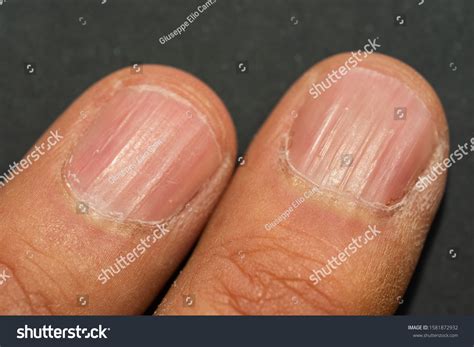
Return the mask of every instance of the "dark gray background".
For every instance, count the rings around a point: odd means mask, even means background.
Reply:
[[[248,1],[219,0],[193,23],[184,34],[161,46],[158,38],[179,26],[196,7],[206,1],[109,0],[101,6],[101,1],[43,0],[7,0],[0,8],[0,171],[5,172],[12,161],[18,161],[46,128],[78,95],[94,82],[115,70],[135,62],[167,64],[189,71],[209,84],[225,102],[233,117],[238,133],[240,153],[244,152],[251,139],[281,96],[297,77],[317,61],[339,52],[359,49],[370,38],[380,36],[381,52],[398,58],[414,67],[433,85],[444,105],[450,127],[452,148],[464,143],[474,135],[474,122],[472,116],[473,39],[474,1],[425,0],[395,1],[368,0]],[[447,192],[429,237],[414,278],[399,310],[403,314],[470,314],[474,313],[473,246],[472,222],[473,190],[470,180],[473,172],[473,158],[467,157],[450,168]],[[249,73],[241,74],[236,73],[236,63],[240,60],[249,61]],[[37,74],[31,76],[24,74],[24,62],[36,63]],[[406,15],[406,26],[395,26],[395,15]],[[454,260],[449,257],[449,249],[455,247],[457,256]],[[78,17],[84,17],[88,24],[82,26]]]

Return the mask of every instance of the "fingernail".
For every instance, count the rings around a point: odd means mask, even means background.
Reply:
[[[77,144],[65,169],[65,178],[75,198],[99,213],[118,219],[126,219],[147,222],[157,221],[170,216],[191,200],[194,196],[216,171],[221,164],[221,153],[213,132],[202,114],[187,100],[167,90],[152,86],[127,87],[118,92],[99,110],[94,122]]]
[[[390,205],[400,200],[406,193],[419,173],[427,166],[435,147],[437,136],[435,124],[429,110],[407,85],[395,78],[367,68],[356,68],[327,88],[316,98],[308,95],[293,126],[288,156],[289,162],[299,174],[318,186],[349,195],[373,203]]]

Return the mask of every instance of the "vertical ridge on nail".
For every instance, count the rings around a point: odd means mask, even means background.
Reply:
[[[291,145],[289,149],[289,161],[296,170],[315,184],[343,193],[349,193],[356,197],[367,201],[388,204],[401,198],[410,184],[427,163],[433,151],[437,135],[432,117],[425,105],[409,88],[396,78],[365,68],[355,68],[316,99],[308,97],[299,111],[300,116],[293,125]],[[405,114],[398,117],[397,109],[405,110]]]
[[[222,159],[219,147],[212,129],[193,105],[171,92],[156,90],[126,88],[118,93],[100,110],[95,122],[87,132],[74,150],[67,171],[66,179],[73,192],[79,199],[100,212],[122,219],[126,218],[147,221],[160,219],[167,216],[186,203],[198,192],[201,186],[218,168]]]

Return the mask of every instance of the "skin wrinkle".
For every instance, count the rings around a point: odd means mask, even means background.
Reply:
[[[246,313],[244,309],[242,308],[241,303],[247,299],[243,296],[239,296],[238,294],[232,293],[232,291],[228,288],[224,282],[223,282],[221,283],[220,283],[222,290],[217,290],[219,289],[215,290],[223,296],[223,297],[228,299],[228,301],[222,300],[221,305],[225,307],[226,306],[228,306],[239,315],[245,315]],[[216,311],[219,311],[219,306],[215,306]]]
[[[47,310],[47,314],[53,314],[53,312],[63,312],[67,310],[68,304],[53,304],[53,302],[57,302],[59,300],[48,300],[47,297],[53,297],[57,296],[57,292],[53,295],[44,296],[40,291],[35,291],[27,295],[28,300],[20,300],[20,302],[27,302],[33,312],[44,314],[36,308],[44,308]],[[62,286],[57,284],[54,280],[54,275],[50,276],[44,268],[40,264],[51,258],[50,263],[55,265],[53,266],[48,265],[48,268],[54,268],[56,271],[61,262],[57,259],[53,259],[39,249],[30,244],[24,237],[21,240],[23,244],[28,245],[27,249],[33,249],[35,252],[35,259],[40,259],[38,263],[32,260],[28,260],[29,263],[38,268],[50,279],[49,284],[54,284],[61,294],[62,298],[60,301],[64,303],[68,302],[67,296],[63,290]],[[72,274],[72,270],[65,266],[61,267],[70,275],[69,279],[72,280],[72,284],[68,284],[68,286],[79,288],[82,281],[78,281]],[[29,298],[29,296],[36,296],[43,298],[44,304],[34,304]],[[51,231],[57,227],[50,225],[46,227]],[[25,295],[29,292],[25,289],[27,288],[22,285]],[[66,283],[62,275],[62,284]],[[50,287],[47,291],[51,291]],[[61,243],[57,244],[61,246]],[[41,258],[37,257],[41,255]],[[18,244],[15,245],[19,247]],[[54,311],[51,310],[52,307]],[[61,309],[57,308],[61,307]]]
[[[30,292],[27,290],[25,285],[16,275],[16,270],[8,265],[5,261],[1,261],[0,265],[4,264],[4,266],[10,270],[10,274],[12,278],[8,280],[13,281],[12,285],[14,285],[19,289],[21,298],[17,295],[18,291],[14,289],[15,296],[10,295],[7,297],[11,300],[6,300],[11,303],[25,303],[29,310],[30,314],[40,313],[42,311],[38,311],[34,308],[36,307],[44,308],[49,315],[52,312],[49,308],[49,306],[53,306],[53,304],[44,304],[38,305],[33,303],[31,299],[33,295],[37,295],[44,300],[42,301],[48,302],[45,296],[40,293]],[[17,311],[18,305],[14,308],[14,313],[18,312]],[[6,312],[11,312],[11,309],[6,308]],[[21,312],[23,312],[23,305],[20,305],[21,309]]]
[[[335,251],[333,252],[327,252],[327,253],[331,254],[332,253],[335,255],[340,253],[343,249],[336,246],[332,244],[328,241],[325,239],[319,238],[319,240],[324,241],[326,245],[326,247],[321,248],[327,250],[333,248],[331,249]],[[318,267],[316,268],[321,268],[326,265],[326,263],[327,259],[322,257],[321,258],[320,263]],[[351,261],[347,261],[343,264],[348,268],[348,272],[350,271],[349,268],[351,265]],[[346,294],[342,293],[338,293],[342,297],[347,296],[347,292]],[[370,259],[370,263],[375,262],[375,259],[371,258]],[[332,276],[331,280],[337,280],[337,277]],[[350,283],[345,286],[350,289]],[[368,270],[371,266],[369,262],[367,269]],[[340,292],[342,287],[344,286],[338,286]],[[311,268],[306,271],[309,273],[311,272]],[[349,277],[344,280],[349,280],[350,282],[351,278]],[[308,260],[316,261],[315,260],[314,258]],[[332,256],[327,256],[328,259]],[[326,252],[323,252],[323,254],[326,253]]]
[[[227,278],[234,278],[230,283],[241,283],[241,280],[235,279],[236,275],[233,271],[228,275],[217,279],[218,286],[225,286],[224,294],[229,297],[238,312],[246,314],[255,314],[255,310],[259,312],[278,312],[278,308],[287,301],[287,297],[296,294],[306,298],[306,293],[317,292],[317,296],[325,301],[305,299],[308,304],[314,302],[313,307],[319,312],[345,312],[342,305],[338,303],[337,299],[326,294],[319,288],[314,288],[305,278],[291,277],[292,273],[285,271],[283,266],[277,266],[281,263],[288,263],[288,259],[293,262],[295,258],[307,260],[314,264],[315,260],[284,248],[280,243],[270,238],[256,237],[265,241],[271,241],[272,246],[258,242],[258,247],[251,250],[246,250],[244,259],[240,260],[235,242],[232,246],[232,250],[228,249],[225,254],[215,255],[225,262],[228,261],[238,269],[237,277],[244,276],[251,284],[252,289],[246,294],[240,286],[227,285]],[[275,253],[284,255],[284,260],[277,261],[275,266],[270,266],[261,260],[274,258],[267,253]],[[250,294],[258,288],[262,291],[261,296]],[[289,283],[306,284],[305,288],[299,288]],[[277,300],[279,292],[285,299],[281,301]],[[280,288],[275,292],[270,289],[277,287]],[[336,281],[332,278],[332,284],[336,285]],[[308,267],[303,273],[310,272]],[[226,302],[224,297],[220,302]],[[275,270],[270,272],[269,268]],[[248,302],[254,304],[249,306]]]
[[[24,238],[21,238],[21,241],[36,252],[36,254],[42,255],[45,259],[51,259],[51,263],[54,264],[61,264],[61,262],[48,256],[47,254],[41,251],[37,248],[35,247]],[[75,287],[80,287],[80,285],[81,281],[75,279],[75,277],[72,270],[68,268],[67,264],[63,264],[62,268],[65,270],[70,277],[68,277],[72,280]],[[37,266],[41,269],[42,269],[39,265],[32,261],[30,261],[32,264]],[[67,297],[64,292],[62,292],[63,296]]]
[[[61,285],[57,284],[53,274],[49,274],[47,270],[46,270],[37,262],[30,260],[29,263],[39,269],[42,276],[46,276],[49,280],[49,283],[54,285],[54,286],[61,295],[62,297],[62,302],[67,302],[67,295]],[[44,257],[42,258],[41,262],[45,261],[42,259],[51,259],[50,264],[54,264],[55,266],[47,265],[48,268],[54,268],[56,271],[62,263],[56,259],[49,257],[45,254],[38,251],[36,254],[39,254]],[[71,272],[66,265],[62,267],[71,275],[71,279],[75,280]],[[57,297],[58,292],[55,292],[54,297]],[[59,300],[55,299],[54,300],[48,300],[52,302]],[[46,296],[38,294],[45,298]],[[79,281],[74,284],[78,285]],[[38,274],[35,272],[36,276]],[[26,290],[26,288],[23,289]]]
[[[299,278],[285,277],[281,275],[276,274],[264,269],[256,270],[256,275],[265,274],[268,278],[272,278],[277,280],[279,285],[283,286],[283,288],[287,290],[282,293],[282,297],[287,292],[303,296],[302,294],[306,292],[297,288],[299,287],[292,286],[291,283],[296,283],[305,284],[309,290],[310,287],[305,279]],[[278,295],[273,295],[267,299],[270,301],[272,300],[279,299]],[[279,302],[278,300],[275,301]]]
[[[33,246],[24,239],[20,240],[25,244],[31,249],[35,250],[35,255],[40,255],[45,259],[51,259],[51,263],[56,264],[57,264],[56,259],[54,259],[46,254],[47,253],[42,252],[38,249]],[[63,267],[71,277],[72,279],[73,277],[72,273],[65,264],[64,266],[63,266]],[[29,262],[33,264],[35,266],[39,268],[44,271],[42,267],[34,261],[30,260]],[[75,283],[75,284],[79,284],[79,281]],[[33,257],[36,259],[37,257],[38,256]]]
[[[251,283],[254,288],[257,287],[261,294],[261,297],[246,294],[242,291],[237,290],[226,285],[226,282],[224,278],[218,280],[218,282],[221,287],[225,288],[225,295],[224,297],[228,300],[221,300],[225,303],[232,302],[232,306],[241,314],[245,315],[247,311],[244,307],[247,306],[249,302],[256,307],[260,306],[259,304],[264,296],[267,290],[267,286],[263,282],[261,277],[257,276],[250,275],[250,273],[245,271],[243,266],[239,265],[239,260],[235,260],[231,258],[227,258],[226,260],[232,263],[240,270],[240,274],[247,277]],[[220,291],[222,295],[224,291]]]
[[[11,242],[4,240],[6,245],[9,245],[8,250],[5,254],[17,254],[16,248],[21,249],[34,250],[35,254],[35,260],[38,259],[38,255],[42,257],[42,258],[39,262],[24,258],[27,263],[32,265],[39,269],[41,274],[45,275],[59,292],[64,299],[66,296],[64,292],[54,279],[40,264],[46,259],[53,259],[39,248],[35,247],[28,241],[23,233],[19,232],[23,227],[19,223],[10,223],[10,227],[14,227],[18,231],[13,234],[17,240],[15,242]],[[21,298],[16,297],[11,301],[23,302],[29,307],[31,312],[36,313],[41,313],[41,310],[37,311],[37,307],[46,309],[49,315],[52,313],[50,306],[60,306],[52,304],[53,300],[49,300],[46,296],[39,291],[29,291],[27,283],[29,281],[22,278],[18,278],[17,273],[19,271],[12,267],[11,272],[15,279],[15,283],[20,290]],[[35,304],[30,298],[35,296],[36,296],[42,299],[40,301],[46,302],[43,304]],[[55,265],[53,266],[49,265],[48,268],[56,269],[58,262],[54,258],[50,263]],[[22,263],[17,263],[17,267],[26,268]],[[15,250],[10,246],[15,245]],[[34,275],[39,275],[36,271]],[[41,276],[37,276],[36,277],[41,278]],[[21,245],[27,245],[25,247]]]
[[[253,272],[245,270],[244,263],[249,261],[248,259],[252,253],[259,253],[256,251],[251,252],[245,252],[247,260],[241,261],[240,256],[236,253],[232,256],[217,255],[219,258],[234,265],[240,271],[238,271],[241,276],[245,276],[248,281],[255,287],[257,281],[260,285],[259,287],[262,292],[266,291],[266,287],[262,281],[261,278],[253,276]],[[241,302],[245,301],[249,301],[257,303],[259,299],[249,295],[245,295],[242,290],[237,290],[235,287],[231,289],[226,283],[227,282],[225,277],[218,279],[218,285],[223,286],[226,290],[227,299],[229,299],[234,302],[234,306],[238,306],[240,312],[245,312],[241,307]],[[223,300],[224,302],[227,300]]]
[[[259,281],[264,289],[262,291],[262,298],[253,298],[248,296],[244,298],[255,306],[253,307],[246,304],[247,308],[244,314],[255,314],[255,310],[261,314],[279,312],[282,305],[286,302],[288,297],[296,294],[302,297],[304,296],[305,291],[297,288],[295,288],[288,284],[287,281],[300,281],[301,283],[305,283],[305,281],[301,279],[296,279],[286,278],[263,269],[253,272],[253,276],[260,279]],[[323,293],[319,293],[326,301],[324,305],[320,303],[316,304],[317,300],[311,305],[316,311],[327,312],[335,310],[334,301],[329,298]],[[276,287],[275,283],[276,281],[279,287],[283,287],[276,291],[277,293],[281,292],[281,295],[269,294],[269,290]],[[243,297],[243,295],[237,295],[235,290],[229,290],[230,294],[235,298]],[[313,301],[309,300],[306,302],[310,303]],[[278,299],[282,297],[282,301]],[[267,276],[262,276],[263,273]],[[325,304],[328,307],[326,310]]]
[[[255,257],[261,254],[260,258],[271,258],[269,252],[275,251],[275,246],[279,252],[284,254],[291,258],[297,257],[302,259],[302,254],[297,252],[292,252],[284,247],[283,244],[290,244],[292,237],[280,237],[276,240],[271,236],[255,236],[251,235],[251,240],[248,239],[249,235],[245,235],[237,239],[234,239],[227,244],[232,248],[226,250],[227,255],[225,254],[221,255],[220,258],[225,259],[232,257],[231,254],[235,257],[239,248],[238,245],[242,243],[241,249],[245,249],[244,246],[246,243],[253,244],[260,244],[260,241],[270,241],[273,248],[266,246],[261,246],[256,249],[258,250],[245,250],[245,262],[249,260],[251,256]],[[222,249],[222,245],[219,246],[214,246],[209,248],[209,254],[219,253],[218,249]],[[338,253],[339,253],[341,249],[329,243],[330,242],[324,239],[324,243],[328,245]],[[252,274],[252,270],[246,271],[243,270],[242,266],[239,266],[240,272],[247,275],[251,278]],[[304,256],[303,259],[314,262],[315,260]],[[272,235],[281,235],[281,232],[272,232]],[[284,228],[289,234],[292,230]],[[228,275],[228,277],[233,277],[232,275]],[[312,270],[308,269],[308,273]],[[212,258],[210,255],[208,259]],[[325,249],[328,249],[327,245]]]

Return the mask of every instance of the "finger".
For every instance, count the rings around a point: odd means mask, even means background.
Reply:
[[[446,156],[448,148],[447,127],[442,107],[434,91],[420,75],[405,64],[386,56],[373,54],[365,57],[347,53],[331,57],[314,66],[293,85],[280,102],[254,140],[245,158],[246,164],[239,169],[186,267],[158,310],[157,314],[386,314],[394,312],[413,272],[426,235],[442,195],[445,182],[445,171],[419,192],[417,177],[428,174],[430,168]],[[192,295],[196,298],[190,307],[181,304],[183,295]]]
[[[57,119],[22,160],[1,177],[0,198],[1,228],[0,275],[4,273],[6,281],[0,285],[0,313],[7,314],[133,314],[143,312],[192,246],[232,172],[236,147],[233,125],[222,102],[206,85],[187,73],[166,66],[144,65],[141,71],[124,69],[110,75],[87,90]]]

